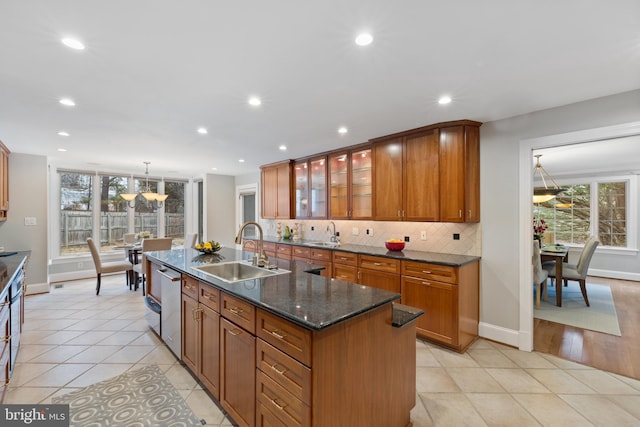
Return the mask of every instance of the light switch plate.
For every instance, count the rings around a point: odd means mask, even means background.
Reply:
[[[357,227],[353,227],[352,230],[352,235],[357,236],[355,235],[359,235],[359,229]]]
[[[425,240],[427,239],[427,235],[426,230],[425,232],[424,230],[420,232],[420,238],[421,240]]]
[[[37,225],[36,217],[25,217],[24,221],[24,225],[27,226],[33,226]]]

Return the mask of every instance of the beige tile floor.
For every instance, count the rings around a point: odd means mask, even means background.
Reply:
[[[428,343],[417,340],[417,389],[416,406],[411,414],[414,427],[441,426],[640,426],[640,381],[594,369],[545,354],[521,352],[510,347],[480,339],[464,354],[458,354]],[[25,327],[15,372],[4,403],[49,403],[53,396],[60,395],[148,364],[158,364],[185,399],[198,418],[206,420],[207,425],[220,426],[231,425],[222,412],[153,332],[149,330],[143,316],[143,306],[140,292],[131,292],[124,285],[120,275],[104,278],[100,296],[94,296],[95,280],[70,281],[48,294],[27,296],[25,306]]]

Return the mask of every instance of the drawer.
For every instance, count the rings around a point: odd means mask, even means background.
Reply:
[[[276,244],[272,242],[263,242],[263,249],[267,255],[267,256],[274,257],[276,256]],[[258,243],[259,242],[256,242],[256,248]]]
[[[298,399],[258,369],[256,372],[256,401],[267,409],[277,418],[287,426],[310,426],[311,408]]]
[[[447,283],[458,284],[458,267],[411,261],[402,261],[402,275],[410,276],[432,280],[435,280]]]
[[[400,274],[400,261],[393,259],[381,257],[366,255],[360,255],[359,260],[359,267],[373,270],[386,272]]]
[[[199,284],[198,280],[186,275],[182,275],[182,293],[186,294],[196,300],[198,299],[198,294]]]
[[[220,311],[220,291],[206,284],[199,282],[199,292],[198,301],[202,304],[206,306],[219,313]]]
[[[222,316],[253,334],[255,334],[255,320],[256,310],[254,306],[240,299],[234,297],[222,292],[221,295],[221,303],[220,312]]]
[[[256,408],[256,427],[288,427],[288,425],[279,419],[265,406],[258,402],[257,401]]]
[[[292,255],[292,247],[291,245],[283,244],[277,244],[276,247],[276,255],[278,258],[287,259],[291,259]]]
[[[332,260],[332,255],[330,250],[324,249],[311,248],[311,253],[310,258],[313,260],[318,260],[322,261],[331,262]]]
[[[339,280],[354,283],[358,283],[357,272],[357,266],[344,265],[333,263],[333,277]]]
[[[292,254],[294,258],[309,258],[311,249],[307,247],[297,246],[293,246],[292,250]]]
[[[288,391],[295,397],[308,405],[311,405],[311,369],[262,340],[258,338],[256,353],[256,367]]]
[[[346,265],[357,266],[357,254],[355,253],[340,251],[333,251],[333,264],[341,264]]]
[[[257,328],[256,335],[260,338],[297,360],[310,367],[311,365],[311,343],[312,335],[311,331],[294,324],[288,321],[258,308],[257,313]]]

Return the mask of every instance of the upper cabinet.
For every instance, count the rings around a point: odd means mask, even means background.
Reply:
[[[373,178],[372,173],[372,151],[369,145],[347,150],[342,150],[328,155],[329,169],[329,186],[330,219],[370,219],[372,215]]]
[[[369,219],[391,221],[480,222],[479,204],[479,129],[481,123],[467,120],[436,124],[373,139],[369,143],[338,150],[317,157],[262,166],[262,218],[292,218]]]
[[[295,201],[295,217],[300,219],[321,218],[327,218],[327,159],[324,155],[323,157],[296,161],[294,165]]]
[[[263,166],[261,168],[261,195],[262,217],[266,219],[289,219],[294,217],[295,213],[291,196],[293,185],[292,161],[286,161]]]
[[[7,219],[9,207],[9,177],[8,168],[10,151],[0,141],[0,221],[3,221]]]

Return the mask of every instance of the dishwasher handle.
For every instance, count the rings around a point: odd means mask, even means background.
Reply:
[[[158,273],[166,278],[172,282],[178,281],[182,279],[181,278],[180,276],[171,276],[165,273],[161,270],[156,270],[157,272]]]

